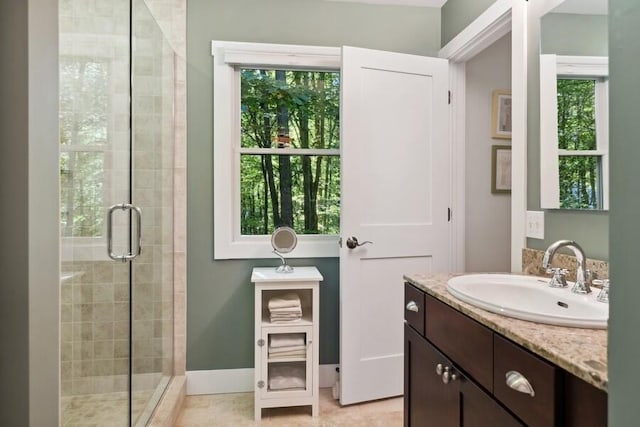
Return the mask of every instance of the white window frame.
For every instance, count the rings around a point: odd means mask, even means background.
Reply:
[[[341,48],[335,47],[267,44],[219,41],[212,41],[214,103],[213,107],[214,133],[213,137],[214,171],[214,259],[247,259],[274,258],[269,235],[249,236],[240,234],[240,153],[259,152],[262,149],[240,149],[240,109],[239,105],[240,67],[260,67],[278,69],[303,69],[339,71],[341,67]],[[299,235],[297,248],[286,258],[306,258],[339,257],[338,235]],[[317,154],[312,150],[295,150],[295,154]],[[323,154],[330,150],[322,150]]]
[[[559,180],[559,156],[601,156],[602,209],[609,210],[609,152],[608,129],[609,125],[608,108],[608,57],[578,56],[563,56],[552,54],[540,55],[540,137],[541,155],[540,180],[541,188],[540,203],[542,209],[560,209]],[[596,78],[595,98],[596,108],[596,140],[597,146],[595,150],[562,150],[558,149],[557,94],[557,85],[556,81],[558,77],[575,78]]]

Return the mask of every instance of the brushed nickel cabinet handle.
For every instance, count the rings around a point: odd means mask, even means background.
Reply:
[[[507,371],[506,376],[506,385],[512,389],[525,394],[529,394],[532,398],[535,396],[535,392],[533,388],[527,378],[517,371]]]
[[[416,303],[415,301],[410,301],[406,306],[406,310],[414,312],[419,312],[419,307]]]

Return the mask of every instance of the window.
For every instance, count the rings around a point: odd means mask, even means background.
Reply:
[[[562,56],[546,54],[540,56],[540,131],[541,163],[540,172],[541,194],[541,209],[608,209],[608,68],[608,59],[603,57]]]
[[[604,79],[578,79],[558,77],[557,84],[558,144],[559,166],[560,208],[569,209],[602,209],[603,200],[602,183],[603,158],[606,153],[602,142],[598,136],[597,129],[601,127],[604,119],[603,114],[596,99],[599,93],[603,93],[605,83]]]
[[[103,235],[104,221],[104,185],[105,151],[108,147],[109,97],[109,65],[107,61],[93,58],[76,56],[60,56],[60,136],[61,228],[63,237],[86,238],[99,237]]]
[[[211,46],[214,57],[214,199],[215,259],[272,257],[270,235],[276,227],[284,225],[293,227],[299,235],[299,243],[293,255],[297,257],[337,256],[340,213],[340,137],[339,104],[340,92],[339,49],[315,47],[215,42]]]

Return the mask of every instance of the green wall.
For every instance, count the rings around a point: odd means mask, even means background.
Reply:
[[[442,6],[442,26],[441,37],[442,47],[450,41],[461,31],[497,0],[449,0]]]
[[[348,45],[432,56],[436,56],[440,45],[440,10],[431,8],[397,7],[335,2],[296,0],[189,0],[187,21],[188,103],[188,271],[187,304],[187,370],[246,368],[253,366],[253,288],[249,280],[252,266],[278,265],[275,260],[249,260],[213,261],[213,180],[218,178],[212,169],[212,63],[210,40],[242,41],[337,46]],[[320,341],[320,364],[339,363],[338,339],[339,270],[337,258],[292,260],[291,265],[317,265],[325,279],[321,286]]]
[[[608,27],[607,22],[609,18],[605,15],[594,15],[549,13],[541,19],[541,53],[546,54],[591,56],[608,56]]]
[[[553,242],[560,239],[569,239],[577,241],[583,248],[587,257],[605,260],[609,260],[609,216],[608,212],[564,210],[545,210],[545,239],[527,239],[527,247],[537,249],[544,250]],[[541,32],[540,3],[529,2],[528,27],[528,71],[527,138],[527,205],[529,210],[540,210],[540,111],[539,94],[540,86],[539,61]],[[614,146],[616,142],[612,140],[610,146]],[[611,162],[612,168],[615,163]]]
[[[611,268],[612,285],[610,307],[608,359],[609,367],[609,426],[614,427],[636,426],[640,417],[637,385],[640,381],[640,371],[637,364],[640,359],[640,341],[638,333],[640,326],[640,287],[638,283],[638,260],[640,256],[640,228],[637,223],[640,210],[640,169],[637,164],[640,157],[640,139],[638,135],[639,118],[637,105],[640,94],[637,71],[640,67],[640,3],[636,0],[609,0],[610,112],[611,163],[616,166],[611,168],[611,222],[610,226]]]

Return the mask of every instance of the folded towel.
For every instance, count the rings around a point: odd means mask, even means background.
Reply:
[[[271,309],[268,311],[272,314],[301,314],[302,312],[301,307],[288,307],[284,308]]]
[[[299,295],[295,293],[289,293],[276,297],[269,298],[268,307],[270,310],[279,308],[294,307],[301,307],[301,304]]]
[[[293,351],[301,350],[305,350],[307,346],[303,345],[297,345],[295,346],[284,347],[274,348],[269,348],[268,351],[269,354],[273,354],[277,353]]]
[[[300,318],[302,317],[301,313],[274,313],[269,316],[272,318],[274,318],[279,319],[277,318],[283,319]]]
[[[306,350],[294,350],[296,351],[291,351],[275,353],[269,353],[269,360],[273,360],[289,358],[305,358],[306,356]]]
[[[290,319],[270,319],[270,323],[275,324],[283,324],[300,322],[302,320],[299,318],[294,318]]]
[[[270,335],[269,342],[269,348],[287,347],[292,346],[305,344],[305,334],[301,333],[294,333],[290,334],[278,334]]]
[[[271,318],[270,321],[272,323],[281,323],[294,322],[298,322],[302,319],[299,317],[295,317],[293,318]]]
[[[270,390],[279,390],[300,388],[304,389],[306,384],[305,373],[305,366],[292,366],[289,364],[281,366],[270,367],[268,384]]]

